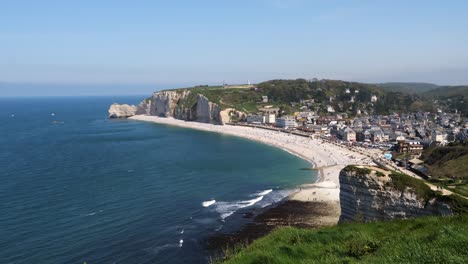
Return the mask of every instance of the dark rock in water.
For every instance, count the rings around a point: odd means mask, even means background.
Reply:
[[[243,214],[243,218],[252,218],[254,216],[253,212],[247,212]]]

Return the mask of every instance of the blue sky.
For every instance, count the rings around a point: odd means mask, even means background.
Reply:
[[[8,89],[6,84],[0,85],[0,96],[34,92],[23,84],[56,84],[45,93],[61,95],[72,94],[113,94],[112,85],[119,85],[120,94],[143,93],[150,89],[201,84],[234,83],[257,82],[278,78],[325,78],[369,82],[402,81],[421,81],[442,84],[468,84],[468,1],[375,1],[295,0],[177,1],[111,0],[50,1],[0,0],[0,83],[21,83],[18,89]],[[95,88],[80,91],[80,86],[88,86]]]

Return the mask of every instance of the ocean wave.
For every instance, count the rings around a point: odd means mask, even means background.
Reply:
[[[216,203],[216,200],[212,199],[214,200],[206,201],[202,202],[202,206],[204,207],[208,207]]]
[[[161,252],[165,250],[167,250],[171,248],[174,248],[180,245],[180,243],[178,244],[174,243],[170,244],[169,243],[167,244],[163,244],[165,245],[158,246],[152,249],[151,250],[152,253],[156,255],[157,255]]]
[[[223,220],[231,215],[240,209],[251,206],[257,203],[262,200],[264,197],[263,195],[256,198],[249,200],[233,202],[218,202],[216,206],[216,211],[221,214],[221,219],[224,219]]]
[[[256,194],[256,195],[260,196],[264,196],[272,192],[273,190],[274,189],[269,189],[264,191],[263,191]]]

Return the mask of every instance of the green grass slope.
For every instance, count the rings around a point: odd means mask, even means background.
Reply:
[[[464,86],[445,86],[441,87],[428,91],[424,93],[425,96],[434,97],[450,97],[457,96],[468,97],[468,86],[466,85]]]
[[[431,182],[441,185],[453,191],[466,197],[468,197],[468,145],[458,144],[459,145],[439,146],[430,147],[423,152],[421,159],[425,161],[425,165],[429,168],[432,177]]]
[[[458,144],[460,145],[448,146],[437,146],[426,149],[423,153],[421,157],[429,167],[432,177],[437,178],[457,178],[468,179],[468,145]]]
[[[236,252],[228,252],[227,258],[224,263],[232,264],[277,263],[319,263],[323,264],[332,263],[465,263],[468,258],[468,218],[466,214],[449,217],[428,217],[406,220],[397,220],[385,222],[340,224],[334,227],[315,230],[300,229],[287,227],[279,229],[265,237],[258,240],[249,246]]]
[[[211,101],[220,105],[223,109],[231,107],[244,112],[253,113],[257,112],[266,105],[271,105],[279,108],[287,114],[292,114],[293,112],[300,111],[301,104],[291,104],[291,102],[299,103],[301,100],[314,99],[313,105],[306,106],[308,109],[313,110],[321,114],[327,114],[327,106],[330,105],[334,107],[337,112],[345,112],[353,116],[358,109],[366,111],[370,113],[381,114],[391,113],[395,111],[408,111],[414,100],[410,95],[398,92],[389,92],[375,85],[335,80],[310,81],[303,79],[297,79],[295,80],[273,80],[260,83],[256,85],[256,89],[243,88],[203,87],[184,88],[192,91],[193,97],[197,94],[201,94],[205,96]],[[261,103],[262,96],[268,96],[268,103]],[[370,102],[373,95],[378,96],[378,101],[375,103]],[[187,104],[189,108],[194,101],[194,98],[188,98]]]
[[[390,82],[386,83],[382,83],[376,84],[378,86],[383,88],[384,90],[396,92],[400,92],[412,94],[418,94],[422,93],[438,88],[439,86],[435,84],[430,83],[404,82]]]

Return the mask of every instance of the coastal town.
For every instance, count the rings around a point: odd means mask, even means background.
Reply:
[[[392,161],[400,167],[406,168],[419,175],[426,178],[430,177],[428,170],[424,166],[423,161],[419,159],[423,151],[431,146],[445,146],[452,143],[468,141],[468,119],[457,113],[447,113],[440,110],[434,113],[428,112],[421,112],[386,115],[362,115],[350,118],[344,113],[320,115],[312,111],[296,112],[292,115],[278,116],[279,108],[267,106],[260,109],[259,114],[249,114],[241,121],[229,123],[233,125],[242,125],[275,130],[313,138],[317,138],[349,147],[371,150],[381,150],[370,152],[374,155],[379,152],[380,156],[374,157]],[[292,102],[293,105],[300,105],[302,109],[307,109],[311,100],[302,100],[298,102]],[[263,95],[263,102],[267,102],[267,97]]]

